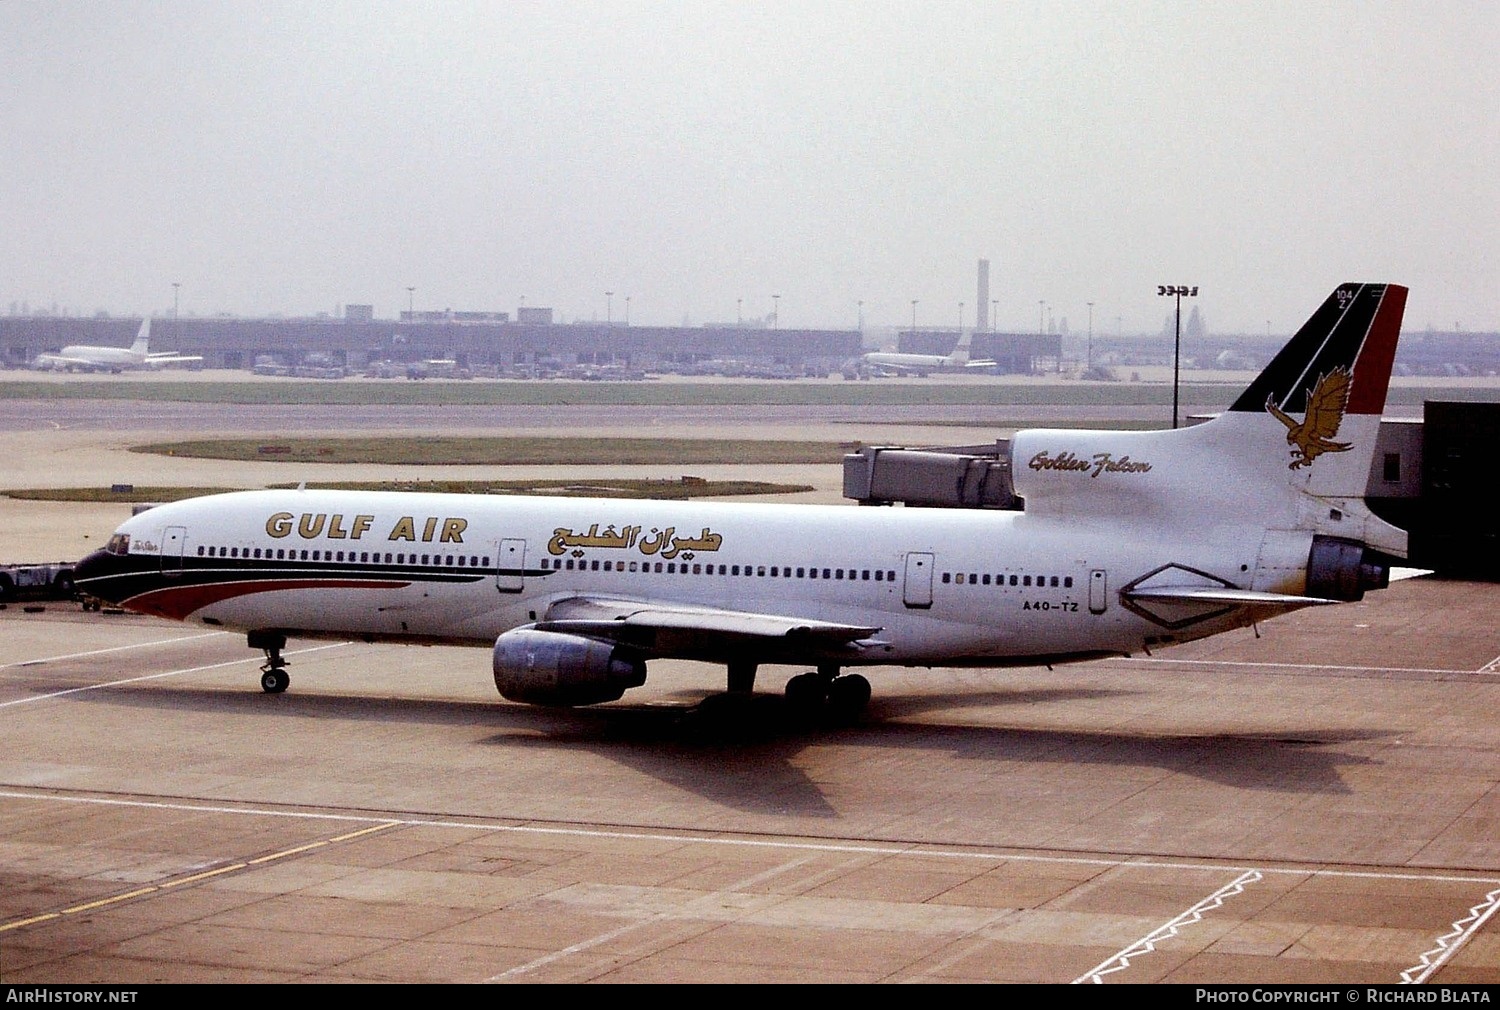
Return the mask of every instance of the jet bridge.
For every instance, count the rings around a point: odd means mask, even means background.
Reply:
[[[869,446],[844,456],[843,495],[863,505],[903,505],[921,507],[966,508],[1020,510],[1023,502],[1014,494],[1010,440],[997,440],[993,445],[911,448]]]

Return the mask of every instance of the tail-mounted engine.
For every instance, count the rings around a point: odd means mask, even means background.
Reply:
[[[1365,591],[1386,588],[1389,584],[1389,557],[1359,542],[1321,535],[1315,535],[1307,563],[1306,594],[1318,598],[1350,602],[1361,600]]]
[[[641,658],[618,646],[572,635],[526,628],[507,631],[496,639],[493,654],[494,679],[500,694],[508,700],[538,705],[561,706],[587,705],[616,700],[628,689],[642,685],[646,679],[646,664]]]

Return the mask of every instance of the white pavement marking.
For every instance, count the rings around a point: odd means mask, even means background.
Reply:
[[[145,675],[42,694],[0,703],[0,709],[18,705],[54,699],[73,694],[117,687],[129,684],[235,666],[258,661],[257,657],[251,656],[246,658],[201,666]],[[340,642],[285,653],[285,655],[300,655],[323,650],[342,647],[352,643]]]
[[[958,860],[977,860],[1060,865],[1221,871],[1241,868],[1196,862],[1030,855],[993,849],[953,848],[928,843],[894,844],[814,842],[735,838],[679,833],[611,830],[491,823],[478,816],[468,820],[342,814],[196,803],[130,800],[91,796],[70,796],[48,791],[18,791],[0,789],[0,798],[206,813],[380,824],[550,836],[686,843],[815,852],[878,855],[917,855]],[[1263,868],[1246,872],[1265,875],[1316,876],[1340,878],[1500,884],[1500,877],[1413,872],[1348,871],[1305,868]]]
[[[1205,912],[1220,908],[1226,899],[1243,893],[1247,885],[1263,880],[1263,874],[1251,869],[1148,935],[1074,980],[1073,984],[1088,982],[1103,984],[1105,975],[1124,970],[1130,966],[1132,957],[1140,957],[1155,951],[1157,943],[1175,937],[1183,927],[1200,922]]]
[[[1227,661],[1215,659],[1174,659],[1151,657],[1130,657],[1113,660],[1136,664],[1208,665],[1213,666],[1297,670],[1320,670],[1350,672],[1377,673],[1464,674],[1494,672],[1491,668],[1500,662],[1500,658],[1477,671],[1448,668],[1420,668],[1322,664],[1307,664],[1239,661]]]
[[[1437,939],[1435,947],[1422,954],[1418,964],[1400,974],[1404,984],[1419,984],[1425,982],[1431,974],[1444,964],[1473,937],[1480,927],[1500,909],[1500,889],[1488,892],[1483,902],[1469,909],[1468,915],[1452,924],[1450,931]]]
[[[1497,656],[1488,663],[1481,667],[1478,672],[1483,673],[1491,673],[1500,672],[1500,656]]]
[[[135,649],[144,648],[229,634],[229,632],[216,631],[196,635],[182,636],[165,639],[93,650],[77,653],[52,656],[6,664],[0,664],[0,669],[19,668],[34,666],[54,662]]]

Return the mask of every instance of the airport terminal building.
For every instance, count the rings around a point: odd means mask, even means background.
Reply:
[[[726,360],[794,374],[835,372],[863,352],[858,330],[780,329],[752,326],[655,327],[593,322],[561,324],[511,320],[508,313],[417,313],[415,318],[378,320],[352,312],[344,318],[288,319],[192,318],[156,320],[152,328],[152,348],[203,357],[203,368],[249,369],[265,358],[292,367],[313,359],[362,370],[378,362],[413,363],[438,359],[455,361],[460,368],[506,370],[528,366],[617,365],[646,370]],[[140,320],[55,317],[0,317],[0,352],[7,367],[23,367],[39,354],[70,345],[130,346]]]

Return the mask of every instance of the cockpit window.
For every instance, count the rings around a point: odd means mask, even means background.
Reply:
[[[115,533],[111,537],[106,546],[106,551],[112,554],[121,555],[125,555],[129,553],[130,535],[123,533]]]

